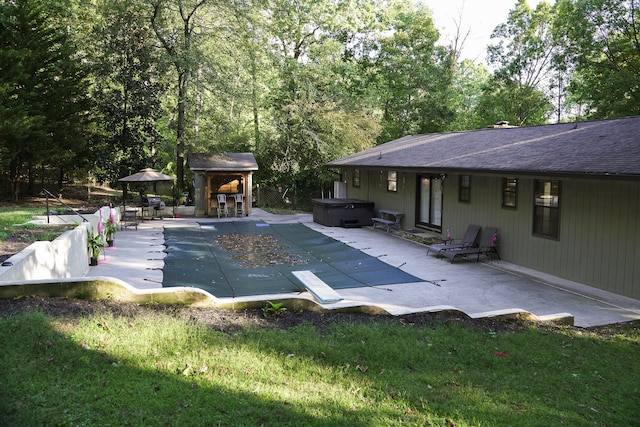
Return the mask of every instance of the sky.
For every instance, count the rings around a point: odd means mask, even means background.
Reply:
[[[470,32],[463,47],[462,57],[486,64],[486,46],[492,42],[490,36],[496,26],[506,21],[510,10],[514,8],[517,0],[420,0],[433,11],[433,19],[436,27],[440,32],[440,44],[446,44],[453,39],[456,29],[455,21],[459,21],[460,14],[462,11],[462,19],[461,23],[462,33]],[[543,0],[528,0],[528,5],[533,9]]]

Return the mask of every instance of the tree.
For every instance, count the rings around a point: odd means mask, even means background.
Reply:
[[[205,32],[204,24],[205,6],[212,2],[208,0],[149,0],[152,8],[151,20],[152,26],[176,73],[177,100],[176,139],[176,169],[178,189],[183,189],[185,185],[184,176],[185,135],[187,124],[187,111],[189,90],[195,70],[197,70],[200,59],[205,56],[199,49],[200,39]]]
[[[323,181],[333,179],[331,175],[323,172],[323,164],[338,157],[358,151],[373,144],[378,131],[378,126],[367,111],[359,107],[349,89],[352,85],[351,76],[357,65],[348,52],[348,38],[357,32],[362,22],[358,18],[359,2],[341,1],[336,2],[308,0],[285,1],[280,0],[273,3],[270,12],[269,38],[277,77],[277,86],[272,84],[270,106],[275,127],[261,146],[259,157],[261,164],[267,166],[267,172],[260,175],[272,183],[305,191],[317,190]]]
[[[497,67],[491,86],[485,92],[482,108],[495,107],[484,111],[492,111],[488,118],[497,113],[505,115],[499,120],[508,120],[517,125],[528,125],[544,123],[551,109],[551,105],[545,94],[551,82],[547,79],[552,69],[555,50],[555,45],[552,31],[553,9],[547,2],[541,2],[533,11],[528,5],[526,0],[518,0],[514,9],[510,11],[507,22],[499,25],[492,34],[492,38],[499,39],[498,43],[488,47],[488,62]],[[507,99],[510,101],[508,105],[504,105]],[[499,97],[491,101],[490,97]]]
[[[433,23],[430,10],[421,5],[402,1],[390,3],[388,7],[380,11],[380,21],[378,33],[367,45],[367,53],[361,58],[362,66],[371,77],[369,84],[373,87],[378,95],[377,103],[381,112],[383,129],[377,142],[384,142],[409,134],[432,132],[443,130],[446,125],[453,120],[454,114],[450,104],[450,90],[454,75],[454,56],[443,48],[436,46],[439,35]]]
[[[27,174],[32,188],[36,171],[39,166],[41,172],[52,167],[59,171],[58,182],[60,187],[65,168],[71,165],[81,166],[84,132],[87,107],[85,103],[86,83],[72,39],[67,20],[71,5],[67,0],[61,0],[44,3],[36,0],[18,0],[0,3],[0,92],[3,96],[0,100],[0,144],[3,149],[3,171],[8,169],[12,195],[18,199],[21,179]]]
[[[512,80],[506,80],[493,76],[484,88],[482,95],[476,109],[477,127],[482,127],[502,121],[506,121],[513,125],[520,126],[542,124],[546,122],[549,112],[553,107],[544,93],[531,86],[520,86]]]
[[[150,165],[156,168],[155,161],[156,145],[159,137],[156,127],[156,118],[160,112],[160,101],[164,88],[160,80],[161,70],[153,33],[140,4],[103,2],[101,16],[94,28],[93,59],[94,75],[96,82],[92,92],[98,112],[103,135],[102,143],[93,147],[94,160],[99,179],[114,182],[119,178]]]
[[[569,89],[576,102],[586,107],[586,114],[591,117],[600,118],[640,114],[640,2],[636,0],[560,0],[558,4],[557,32],[565,35],[561,53],[565,67],[574,70]]]
[[[449,101],[451,105],[451,109],[455,112],[455,116],[453,120],[447,124],[443,130],[448,131],[459,131],[485,127],[487,125],[494,122],[493,120],[488,122],[483,110],[480,107],[484,92],[491,82],[492,76],[490,70],[483,64],[466,59],[456,65],[454,73],[454,80],[450,91],[451,97]]]

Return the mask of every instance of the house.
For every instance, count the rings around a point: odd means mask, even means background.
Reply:
[[[473,131],[407,136],[329,163],[328,167],[339,170],[349,198],[373,201],[376,209],[391,209],[404,212],[401,224],[402,229],[424,229],[441,236],[461,237],[469,224],[497,227],[499,251],[503,260],[597,288],[638,299],[640,292],[640,116],[616,119],[526,127],[497,126]]]
[[[250,215],[253,196],[252,191],[252,174],[259,169],[253,153],[191,153],[187,159],[187,165],[194,174],[194,193],[195,215],[200,216],[215,215],[218,207],[218,194],[229,195],[242,194],[246,215]]]

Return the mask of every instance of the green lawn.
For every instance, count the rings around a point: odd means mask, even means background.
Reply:
[[[9,236],[11,232],[18,228],[16,224],[22,224],[32,219],[34,215],[41,215],[45,212],[44,209],[8,207],[0,207],[0,240],[4,240]]]
[[[46,211],[36,208],[16,208],[0,207],[0,245],[5,241],[16,241],[21,242],[27,245],[36,241],[52,241],[65,231],[74,227],[72,224],[36,224],[32,223],[26,224],[28,221],[32,220],[34,215],[44,215]]]
[[[639,323],[617,326],[610,334],[599,334],[573,328],[541,328],[533,326],[516,331],[484,331],[454,322],[444,322],[426,326],[380,320],[372,324],[346,320],[321,329],[309,323],[290,329],[248,327],[229,334],[168,314],[153,313],[134,318],[87,314],[79,323],[35,313],[0,317],[0,425],[98,426],[119,425],[146,426],[203,426],[350,425],[373,426],[406,425],[470,426],[631,426],[640,420],[640,336]]]

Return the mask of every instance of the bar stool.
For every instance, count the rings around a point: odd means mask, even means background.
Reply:
[[[235,205],[234,216],[238,216],[239,213],[241,215],[239,216],[244,216],[245,212],[244,207],[244,200],[243,195],[242,193],[238,193],[234,195],[235,201]]]
[[[228,216],[228,213],[227,198],[225,194],[217,194],[217,210],[218,218],[222,217],[221,216],[221,215]]]

